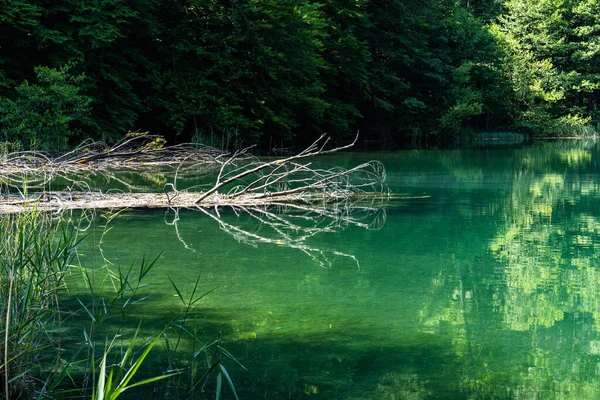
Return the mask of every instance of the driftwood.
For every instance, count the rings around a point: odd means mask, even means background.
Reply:
[[[200,145],[186,144],[164,147],[165,141],[161,136],[130,132],[120,141],[110,148],[102,142],[87,140],[73,150],[55,157],[51,157],[44,153],[31,151],[9,153],[0,157],[0,196],[17,193],[24,197],[25,190],[31,193],[49,191],[53,181],[59,180],[70,184],[69,191],[93,190],[93,178],[101,178],[105,181],[113,180],[119,181],[118,172],[168,166],[173,168],[198,170],[215,164],[215,159],[223,155],[223,151]],[[128,191],[140,191],[126,182],[121,182]],[[86,174],[86,179],[81,177]]]
[[[31,208],[50,211],[81,209],[160,208],[208,208],[221,206],[256,207],[267,205],[305,205],[326,204],[330,207],[360,203],[367,200],[388,198],[390,194],[385,183],[385,170],[379,162],[373,161],[348,169],[336,168],[323,169],[312,166],[312,160],[317,156],[334,153],[351,147],[357,139],[349,145],[327,149],[328,138],[323,135],[303,151],[296,155],[269,161],[263,161],[248,157],[248,149],[237,152],[230,156],[211,150],[195,153],[184,147],[154,150],[146,142],[153,137],[143,136],[134,136],[111,148],[99,152],[87,149],[84,156],[81,149],[53,159],[37,153],[20,153],[7,156],[0,160],[0,178],[3,186],[0,213],[15,213]],[[161,159],[170,164],[178,163],[173,182],[165,184],[163,193],[104,193],[89,186],[88,182],[78,182],[76,175],[83,169],[108,173],[108,161],[117,158],[135,157],[130,162],[138,166],[142,164],[158,165]],[[194,169],[218,166],[216,181],[207,190],[198,191],[194,188],[178,189],[177,180],[182,168]],[[58,176],[73,183],[67,190],[57,191],[45,190],[49,183]],[[145,144],[132,147],[141,137]]]
[[[358,269],[361,265],[355,256],[336,249],[324,248],[315,237],[322,233],[336,232],[351,226],[377,230],[384,224],[386,216],[385,207],[391,196],[385,182],[385,170],[379,161],[371,161],[348,169],[319,167],[318,157],[351,148],[356,141],[344,146],[327,149],[328,139],[324,135],[296,155],[274,159],[258,159],[250,156],[248,148],[229,155],[212,149],[188,146],[165,148],[156,145],[158,137],[146,135],[133,135],[111,148],[89,142],[74,151],[53,159],[38,153],[20,153],[8,155],[0,159],[0,214],[17,213],[31,209],[53,212],[65,219],[68,210],[85,210],[76,216],[79,225],[92,226],[96,210],[107,210],[114,216],[117,209],[166,208],[165,222],[174,227],[175,233],[185,249],[194,251],[194,237],[184,238],[179,232],[180,209],[196,210],[204,214],[238,242],[253,246],[269,244],[294,249],[305,254],[322,267],[330,266],[332,258],[350,260]],[[142,167],[162,168],[166,166],[171,168],[168,181],[161,192],[150,193],[124,180],[118,172],[131,167],[137,174]],[[199,171],[213,175],[206,186],[180,188],[183,176],[189,173],[196,175]],[[122,183],[123,192],[95,190],[93,180],[97,176]],[[65,190],[50,190],[58,177],[68,184]],[[235,216],[222,217],[225,207],[233,210]]]

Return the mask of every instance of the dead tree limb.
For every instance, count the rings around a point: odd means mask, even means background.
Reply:
[[[35,205],[44,210],[139,208],[180,208],[232,206],[251,207],[272,204],[307,204],[324,203],[336,208],[342,203],[357,203],[366,198],[389,198],[390,194],[385,182],[385,170],[379,161],[371,161],[349,169],[315,167],[314,158],[350,148],[357,140],[347,145],[327,150],[328,138],[323,135],[300,153],[289,157],[266,161],[248,157],[248,149],[237,152],[226,159],[223,153],[215,153],[205,159],[203,155],[190,154],[186,151],[180,154],[172,182],[163,182],[153,193],[126,181],[109,162],[107,158],[132,154],[131,147],[138,137],[128,138],[110,150],[99,150],[103,155],[81,157],[77,155],[88,150],[81,149],[53,160],[42,154],[26,152],[4,157],[0,161],[0,212],[19,212],[19,209]],[[199,191],[200,186],[179,188],[178,176],[184,172],[196,175],[203,167],[214,171],[215,165],[218,169],[215,182],[205,191]],[[120,182],[126,193],[111,193],[94,185],[93,178],[104,177],[106,181]],[[68,183],[65,190],[52,191],[52,182],[58,178]],[[102,145],[89,141],[88,146],[103,149]],[[147,155],[143,149],[133,153]],[[156,157],[149,165],[156,167]],[[84,173],[93,179],[84,179]]]
[[[236,158],[243,153],[236,153],[222,164],[214,186],[199,196],[195,203],[226,201],[263,201],[270,202],[277,198],[291,200],[300,200],[309,201],[345,198],[364,191],[377,191],[384,196],[387,189],[384,184],[385,178],[385,170],[381,164],[374,161],[360,165],[350,169],[314,169],[306,159],[337,152],[350,148],[355,145],[358,135],[351,144],[324,150],[329,140],[326,135],[322,135],[306,149],[296,155],[267,162],[243,160],[239,166]],[[222,196],[218,191],[229,187],[229,191]],[[249,176],[251,180],[248,184],[245,181]]]
[[[288,247],[303,252],[323,267],[331,265],[330,256],[348,257],[360,268],[356,256],[337,250],[323,248],[314,239],[318,234],[338,231],[350,226],[372,229],[379,229],[385,221],[385,207],[391,196],[385,181],[385,170],[381,162],[371,161],[346,169],[339,167],[328,168],[320,167],[318,157],[345,150],[354,145],[357,139],[344,146],[327,149],[328,139],[324,134],[298,154],[284,158],[264,160],[248,157],[249,149],[239,151],[230,156],[216,152],[204,157],[184,146],[158,153],[148,149],[144,143],[152,138],[128,138],[111,148],[95,142],[87,142],[78,149],[54,159],[38,153],[21,153],[0,159],[0,182],[16,190],[23,185],[31,190],[34,180],[37,190],[22,191],[17,195],[10,193],[0,198],[0,214],[20,212],[29,208],[58,212],[77,209],[90,210],[102,209],[119,210],[126,208],[165,208],[176,212],[171,224],[178,238],[186,249],[194,250],[179,232],[179,208],[199,210],[217,222],[220,228],[241,242],[251,245],[267,243]],[[154,168],[164,156],[168,161],[177,160],[168,182],[162,181],[153,193],[139,188],[122,176],[115,175],[113,160],[121,161],[135,155],[132,164],[138,167],[146,161]],[[217,178],[205,191],[200,191],[199,186],[182,187],[180,174],[195,173],[207,167]],[[118,181],[126,188],[125,192],[108,192],[103,188],[94,187],[90,181],[83,178],[82,173],[105,177],[109,180]],[[238,218],[245,214],[258,229],[248,229],[219,210],[226,207],[232,209]],[[68,182],[67,190],[50,191],[51,181],[58,177]]]

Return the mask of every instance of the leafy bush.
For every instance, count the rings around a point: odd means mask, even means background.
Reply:
[[[80,94],[80,87],[85,75],[73,76],[69,74],[70,65],[56,69],[40,66],[34,69],[36,76],[37,84],[30,84],[27,80],[15,88],[15,95],[13,99],[5,98],[0,98],[0,127],[3,141],[7,142],[20,143],[21,147],[27,149],[58,151],[66,149],[69,143],[69,138],[76,136],[81,132],[84,126],[92,124],[89,118],[91,98]]]

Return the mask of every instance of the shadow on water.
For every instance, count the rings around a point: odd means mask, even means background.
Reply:
[[[306,334],[302,332],[279,333],[275,330],[268,334],[246,335],[243,339],[232,322],[245,317],[234,313],[224,313],[216,308],[198,307],[185,325],[191,331],[197,329],[198,347],[213,340],[222,333],[224,347],[248,369],[243,369],[229,359],[225,363],[241,399],[446,399],[459,398],[464,390],[459,386],[463,372],[449,343],[428,343],[373,343],[371,334],[362,328],[352,332],[332,329],[326,334]],[[122,398],[140,399],[147,395],[162,396],[166,398],[214,398],[216,382],[214,375],[207,383],[202,393],[197,390],[190,394],[189,366],[194,362],[190,341],[186,340],[186,346],[176,354],[168,353],[163,345],[156,347],[140,374],[139,379],[160,375],[170,367],[184,369],[180,377],[146,387],[138,388]],[[162,306],[167,299],[159,295],[154,295],[137,305],[125,319],[113,315],[96,334],[98,338],[111,338],[117,325],[124,338],[123,346],[127,346],[127,340],[141,322],[143,337],[151,337],[163,329],[166,321],[172,320],[182,310],[165,310]],[[76,323],[68,324],[71,328],[63,332],[63,346],[73,351],[85,345],[82,331],[90,321],[79,311]],[[77,296],[63,296],[65,310],[71,307],[80,310],[79,301],[87,304],[90,300]],[[166,335],[173,338],[173,331],[167,330]],[[440,384],[441,379],[455,384]],[[202,359],[202,354],[194,360]]]

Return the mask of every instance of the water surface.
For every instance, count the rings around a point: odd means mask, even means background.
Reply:
[[[161,256],[146,280],[148,297],[135,306],[144,328],[159,330],[181,311],[179,298],[168,277],[186,294],[200,275],[200,291],[214,290],[196,305],[193,323],[203,341],[212,341],[220,332],[225,346],[249,371],[245,371],[232,362],[226,364],[241,399],[545,399],[554,398],[591,399],[600,397],[600,206],[599,145],[590,141],[540,142],[516,148],[342,154],[320,159],[319,164],[349,167],[374,158],[386,165],[388,185],[399,198],[392,199],[382,212],[361,219],[374,223],[368,228],[345,223],[309,238],[295,247],[249,215],[221,209],[223,222],[268,239],[249,243],[222,229],[215,220],[197,211],[181,210],[176,219],[173,211],[124,211],[109,221],[98,219],[80,250],[80,264],[101,271],[126,266],[143,257]]]

